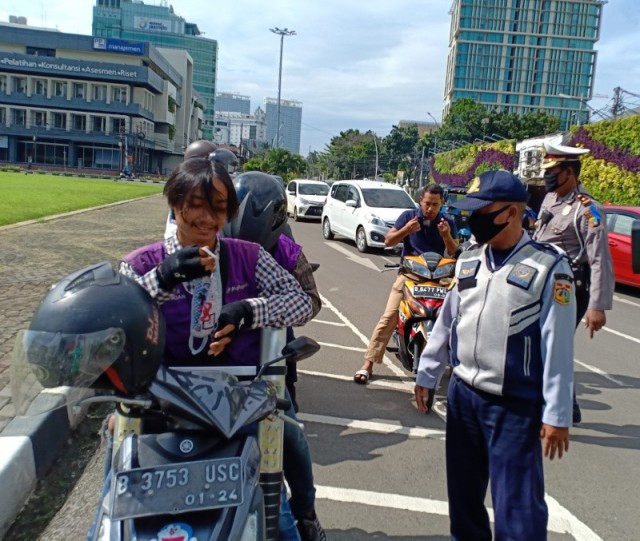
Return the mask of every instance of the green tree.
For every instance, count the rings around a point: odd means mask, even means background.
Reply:
[[[395,176],[398,170],[404,171],[407,179],[410,183],[419,176],[422,154],[422,148],[426,145],[419,138],[417,125],[415,124],[405,127],[392,126],[390,133],[383,139],[383,155],[389,169]]]
[[[293,178],[305,176],[307,164],[303,157],[297,154],[293,154],[283,148],[269,149],[263,154],[255,157],[244,164],[243,171],[262,171],[267,173],[281,176],[287,181]]]
[[[380,147],[379,137],[370,131],[363,133],[356,129],[350,129],[332,138],[327,147],[326,155],[322,158],[320,163],[326,168],[328,175],[337,178],[373,178],[375,174],[376,150],[376,144]]]

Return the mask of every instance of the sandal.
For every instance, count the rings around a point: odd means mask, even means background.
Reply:
[[[360,369],[355,373],[354,378],[354,382],[360,384],[367,384],[370,379],[372,378],[373,374],[369,371],[365,369]]]

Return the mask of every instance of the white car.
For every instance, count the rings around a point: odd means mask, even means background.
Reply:
[[[301,179],[293,179],[288,184],[286,188],[287,198],[287,213],[293,216],[295,221],[308,218],[319,219],[321,215],[323,205],[330,188],[327,183],[320,181]]]
[[[360,252],[365,252],[372,248],[384,248],[384,240],[386,235],[401,214],[407,210],[414,210],[416,205],[410,196],[400,187],[396,185],[377,181],[336,181],[332,186],[323,208],[321,220],[324,239],[331,240],[336,233],[355,241],[357,247]]]

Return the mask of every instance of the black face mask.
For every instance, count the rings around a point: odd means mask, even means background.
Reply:
[[[484,244],[495,237],[497,235],[507,226],[509,222],[499,224],[495,224],[494,221],[496,217],[511,206],[507,205],[502,208],[490,213],[483,214],[473,213],[469,218],[469,227],[472,234],[479,244]]]
[[[555,191],[566,183],[569,180],[565,180],[561,185],[558,180],[559,173],[545,172],[544,176],[545,190],[548,194]]]

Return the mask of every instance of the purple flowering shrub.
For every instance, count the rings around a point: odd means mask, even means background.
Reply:
[[[431,175],[435,181],[440,184],[459,186],[465,186],[477,175],[489,170],[501,169],[512,170],[516,167],[515,159],[515,155],[495,148],[485,147],[479,150],[469,168],[465,171],[461,173],[450,173],[436,170],[436,160],[434,156],[429,160]],[[479,148],[475,145],[467,145],[471,147]],[[460,150],[467,147],[462,147]]]

